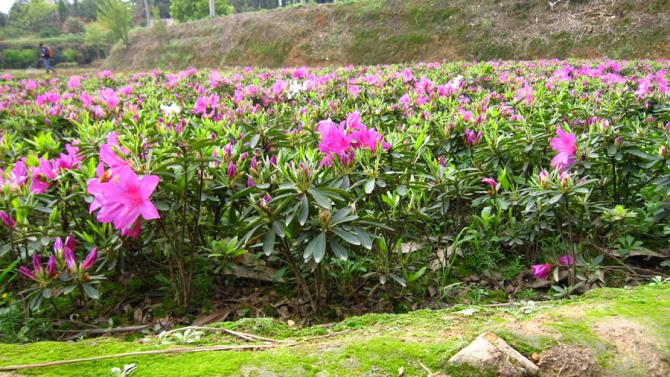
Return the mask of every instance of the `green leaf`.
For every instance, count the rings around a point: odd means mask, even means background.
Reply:
[[[563,196],[563,194],[557,194],[548,200],[548,204],[554,204],[558,202]]]
[[[369,179],[365,184],[365,187],[364,187],[366,195],[372,193],[375,187],[375,180],[373,179]]]
[[[157,209],[161,211],[168,211],[170,208],[169,204],[165,202],[161,201],[158,201],[154,203],[154,204]]]
[[[407,285],[405,280],[401,277],[392,273],[389,273],[389,276],[400,285],[403,287],[406,287]]]
[[[334,239],[330,239],[329,242],[330,247],[332,251],[335,256],[336,257],[343,260],[347,260],[348,258],[348,253],[346,249],[336,240]]]
[[[258,143],[260,139],[260,135],[258,134],[254,134],[251,138],[249,142],[249,146],[250,148],[254,148]]]
[[[263,242],[263,251],[267,256],[271,255],[271,254],[274,249],[275,240],[276,236],[275,232],[272,228],[265,234]]]
[[[425,266],[423,267],[411,275],[407,278],[407,282],[411,282],[415,281],[425,274],[427,267]]]
[[[99,297],[99,293],[97,289],[91,285],[89,284],[83,284],[83,286],[82,286],[85,293],[89,298],[94,299],[98,299]]]
[[[359,239],[353,234],[341,228],[337,227],[331,229],[331,231],[337,235],[341,238],[346,242],[353,245],[360,245],[361,243]]]
[[[284,238],[285,236],[285,227],[283,223],[278,221],[274,221],[272,226],[273,230],[279,237]]]
[[[309,189],[308,191],[314,199],[319,206],[326,209],[330,209],[332,205],[332,201],[325,195],[318,190],[316,189]]]
[[[326,235],[322,232],[310,241],[310,242],[305,249],[303,256],[304,259],[307,260],[311,257],[316,263],[320,263],[325,255],[326,247]]]
[[[309,213],[309,202],[306,195],[303,195],[300,202],[301,204],[300,212],[299,217],[299,223],[302,227],[306,223]]]
[[[361,243],[362,246],[367,249],[370,250],[372,249],[372,240],[369,234],[364,230],[361,228],[358,227],[354,228],[356,235]]]

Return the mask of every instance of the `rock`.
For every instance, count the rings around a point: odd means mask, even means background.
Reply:
[[[532,362],[510,346],[502,339],[490,332],[486,332],[477,337],[473,342],[450,358],[449,362],[453,364],[466,364],[483,371],[493,371],[499,376],[506,377],[529,376],[534,376],[538,374],[539,368]]]

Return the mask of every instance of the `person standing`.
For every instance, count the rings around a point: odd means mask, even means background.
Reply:
[[[46,73],[53,72],[55,72],[55,70],[51,64],[50,65],[50,60],[53,56],[53,51],[50,47],[46,46],[42,43],[39,44],[40,50],[40,57],[43,61],[44,66],[46,70]]]

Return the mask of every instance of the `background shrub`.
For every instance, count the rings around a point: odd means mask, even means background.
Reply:
[[[9,68],[21,69],[26,68],[32,66],[37,66],[39,62],[38,48],[32,49],[20,49],[10,48],[6,49],[2,52],[2,63],[4,67]]]

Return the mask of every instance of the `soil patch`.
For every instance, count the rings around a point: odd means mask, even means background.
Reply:
[[[618,360],[623,368],[632,372],[636,370],[646,370],[649,377],[663,377],[670,376],[670,365],[663,359],[654,345],[658,343],[646,328],[635,322],[619,318],[617,318],[600,323],[594,327],[595,332],[602,338],[616,346],[617,352],[620,356]]]

